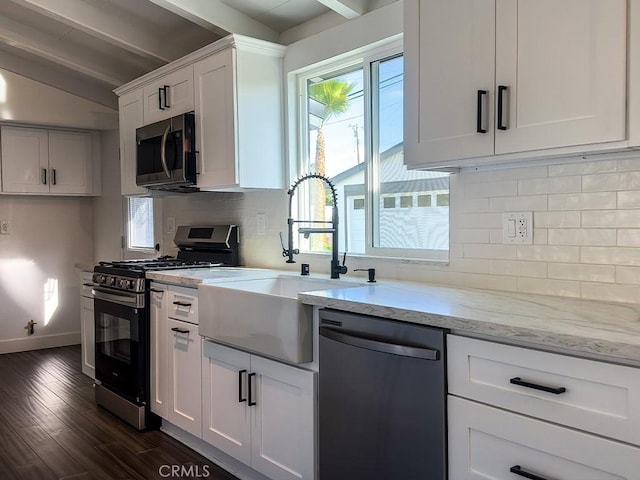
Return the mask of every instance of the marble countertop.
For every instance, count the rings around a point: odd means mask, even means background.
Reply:
[[[558,297],[418,284],[381,283],[372,286],[345,288],[323,291],[300,293],[298,298],[306,304],[432,326],[447,328],[457,333],[479,335],[571,353],[602,357],[609,360],[640,366],[640,306],[600,302]]]
[[[165,283],[195,288],[204,283],[213,283],[223,281],[245,279],[262,278],[272,276],[282,272],[264,269],[237,267],[213,267],[209,268],[197,268],[157,271],[146,272],[146,278]]]

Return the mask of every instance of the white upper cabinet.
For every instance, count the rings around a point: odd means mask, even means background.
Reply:
[[[2,156],[2,193],[38,194],[79,195],[90,195],[99,194],[99,165],[94,165],[98,140],[96,136],[88,132],[63,131],[3,126],[1,130]]]
[[[285,50],[284,46],[239,35],[232,35],[188,55],[117,89],[119,98],[122,195],[143,195],[147,190],[136,185],[136,128],[187,112],[194,111],[196,124],[197,185],[201,190],[220,191],[259,188],[284,188],[284,146],[283,71],[282,60]]]
[[[405,0],[405,161],[410,168],[464,165],[457,160],[487,157],[478,164],[512,160],[525,152],[528,157],[570,153],[572,148],[584,151],[625,147],[626,134],[627,54],[627,0],[446,0]]]
[[[138,195],[147,193],[146,188],[137,186],[136,181],[136,129],[143,126],[143,94],[142,89],[138,89],[123,95],[119,97],[120,141],[121,195]]]
[[[284,187],[283,150],[283,105],[282,90],[283,80],[282,59],[284,47],[254,40],[240,42],[236,40],[234,48],[228,48],[196,63],[194,67],[196,115],[196,142],[199,153],[199,170],[198,185],[201,189],[218,190],[241,188],[280,188]]]
[[[165,75],[143,88],[144,110],[144,123],[148,124],[163,120],[183,113],[192,111],[194,107],[193,72],[193,66],[189,65],[180,69]]]

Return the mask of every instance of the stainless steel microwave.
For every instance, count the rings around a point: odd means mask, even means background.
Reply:
[[[195,117],[193,113],[186,113],[136,129],[136,185],[156,189],[178,191],[192,191],[196,189]]]

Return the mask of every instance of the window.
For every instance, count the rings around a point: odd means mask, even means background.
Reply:
[[[127,245],[128,249],[150,250],[154,249],[154,230],[153,199],[150,197],[128,197],[128,226]]]
[[[328,177],[336,185],[339,217],[339,249],[355,254],[442,259],[447,259],[449,239],[449,173],[406,170],[403,161],[403,57],[401,53],[387,50],[378,55],[308,72],[299,77],[299,87],[302,91],[301,160],[298,173],[318,172]],[[330,222],[332,213],[330,192],[321,181],[308,181],[298,199],[298,218],[316,222]],[[308,239],[298,236],[301,251],[327,251],[331,249],[331,234],[311,234]]]

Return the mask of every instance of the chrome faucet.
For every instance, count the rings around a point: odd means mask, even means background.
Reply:
[[[294,223],[310,223],[331,224],[331,227],[307,227],[299,228],[298,232],[303,234],[305,238],[314,233],[332,233],[332,239],[331,278],[336,279],[342,274],[347,273],[347,267],[344,265],[346,257],[346,251],[341,265],[338,259],[338,217],[337,194],[334,184],[324,175],[317,173],[309,173],[298,178],[291,186],[287,193],[289,195],[288,230],[288,248],[285,248],[284,242],[281,235],[282,251],[283,257],[288,257],[285,263],[296,263],[293,258],[295,254],[299,254],[299,250],[293,248],[293,229]],[[314,178],[324,181],[330,187],[332,195],[332,217],[331,222],[319,220],[314,221],[308,220],[294,220],[292,216],[292,202],[294,193],[296,189],[302,182]]]

